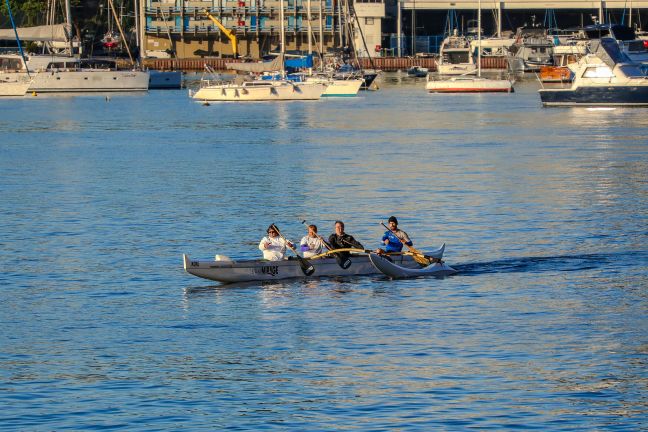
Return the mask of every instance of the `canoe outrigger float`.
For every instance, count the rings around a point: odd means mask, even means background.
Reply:
[[[226,257],[217,255],[215,261],[192,261],[188,255],[183,254],[184,268],[187,273],[203,278],[226,283],[275,280],[291,278],[307,278],[297,259],[291,259],[278,261],[256,260],[249,260],[233,261]],[[373,264],[366,250],[349,248],[331,251],[309,258],[308,260],[314,267],[316,271],[308,278],[317,277],[369,275],[382,274],[381,270]],[[400,268],[414,270],[422,268],[414,259],[411,253],[406,252],[397,254],[388,254],[393,264]],[[426,275],[433,275],[442,276],[457,273],[454,269],[442,262],[435,262],[426,268]],[[347,269],[343,269],[338,263],[332,253],[348,252],[351,264]],[[439,248],[424,255],[440,261],[444,253],[445,243]]]

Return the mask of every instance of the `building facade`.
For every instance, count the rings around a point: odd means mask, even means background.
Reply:
[[[237,38],[239,55],[258,58],[270,52],[279,50],[280,36],[280,4],[284,6],[284,25],[287,51],[296,50],[304,52],[341,48],[359,42],[358,48],[363,47],[359,27],[364,33],[364,40],[373,48],[381,43],[381,23],[384,16],[384,6],[381,0],[360,0],[354,5],[342,0],[241,0],[218,0],[196,1],[174,0],[143,0],[140,9],[142,36],[142,56],[147,57],[165,57],[172,55],[182,58],[209,56],[226,57],[233,56],[232,42],[204,12],[209,13]]]
[[[284,24],[287,50],[326,52],[331,49],[353,45],[359,56],[379,56],[385,52],[396,54],[401,50],[393,48],[408,45],[400,38],[443,34],[443,27],[430,29],[430,23],[443,20],[437,15],[452,11],[474,13],[480,3],[484,13],[492,12],[496,22],[491,30],[495,33],[512,24],[506,12],[518,11],[577,10],[602,22],[608,22],[620,16],[628,18],[623,23],[636,26],[648,9],[648,0],[557,0],[549,1],[527,0],[390,0],[282,0],[141,0],[140,13],[141,48],[143,57],[165,57],[192,58],[208,56],[231,57],[233,53],[231,41],[206,15],[205,10],[211,14],[230,32],[237,37],[239,55],[258,58],[270,52],[279,50],[280,32],[280,4],[284,6]]]

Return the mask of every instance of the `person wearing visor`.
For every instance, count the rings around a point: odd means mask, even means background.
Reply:
[[[267,236],[263,237],[259,244],[259,248],[263,253],[263,258],[270,261],[279,261],[284,259],[286,254],[286,246],[294,247],[292,243],[288,242],[280,237],[273,224],[271,224],[267,230]]]

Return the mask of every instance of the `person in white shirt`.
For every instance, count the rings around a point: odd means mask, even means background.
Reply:
[[[294,247],[292,243],[286,241],[279,236],[272,223],[267,230],[267,236],[263,237],[259,244],[259,248],[263,253],[263,258],[270,261],[278,261],[284,259],[286,251],[286,246]]]
[[[319,254],[324,253],[325,245],[321,237],[317,233],[317,226],[312,224],[308,226],[308,235],[304,236],[300,242],[300,247],[302,254],[304,258],[309,258]]]

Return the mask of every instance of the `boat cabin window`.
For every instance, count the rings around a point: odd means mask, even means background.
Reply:
[[[266,86],[270,86],[274,85],[270,82],[245,82],[243,85],[243,86],[248,87],[256,87]]]
[[[116,62],[111,60],[97,59],[82,59],[80,62],[80,67],[86,69],[116,69]]]
[[[49,62],[47,66],[47,70],[68,69],[76,69],[79,65],[75,62]]]
[[[647,75],[648,69],[642,68],[642,64],[630,64],[626,65],[619,65],[618,68],[626,77],[636,77],[645,78]]]
[[[18,58],[0,58],[0,69],[5,70],[18,70],[22,69],[22,63],[20,59]]]
[[[614,76],[611,69],[606,66],[597,66],[593,67],[587,67],[583,74],[583,78],[609,78]]]
[[[446,52],[444,55],[449,63],[452,64],[469,63],[469,53],[467,52]]]

